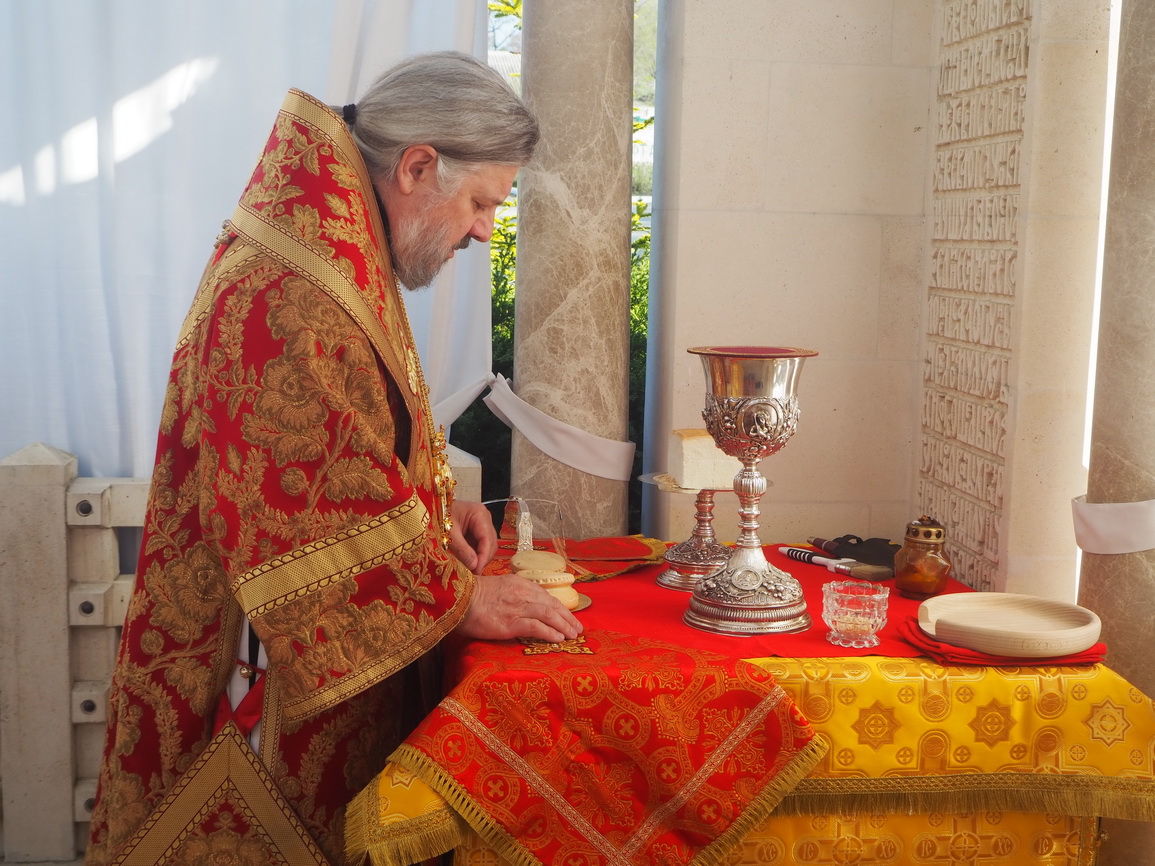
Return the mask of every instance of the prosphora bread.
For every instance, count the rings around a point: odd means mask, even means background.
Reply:
[[[732,488],[735,475],[741,470],[742,464],[735,458],[729,456],[719,449],[708,432],[701,429],[676,429],[672,431],[669,465],[669,473],[679,487],[689,490],[728,490]]]
[[[564,572],[566,568],[565,559],[558,554],[549,551],[539,550],[521,550],[514,554],[510,561],[512,569],[518,574],[537,573],[551,573]]]
[[[574,576],[563,571],[561,573],[539,573],[522,575],[527,579],[532,581],[543,587],[548,593],[558,599],[570,610],[575,610],[581,599],[573,586]]]
[[[517,552],[511,559],[511,565],[515,573],[540,585],[551,595],[558,599],[570,610],[577,609],[581,598],[573,587],[574,577],[565,568],[565,561],[562,556],[548,551],[526,550]]]

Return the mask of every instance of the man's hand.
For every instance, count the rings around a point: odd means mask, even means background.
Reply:
[[[508,575],[480,575],[476,577],[473,595],[465,616],[455,631],[469,638],[497,640],[524,637],[556,642],[577,637],[583,630],[583,626],[563,604],[535,583],[519,576]]]
[[[492,518],[487,508],[479,503],[454,500],[451,507],[452,526],[450,536],[449,550],[472,572],[479,573],[492,560],[497,548],[497,537]]]

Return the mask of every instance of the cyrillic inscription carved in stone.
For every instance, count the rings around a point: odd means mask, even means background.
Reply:
[[[1003,404],[982,403],[956,394],[944,393],[929,389],[924,392],[922,423],[924,432],[958,441],[996,457],[1005,457],[1004,450],[1006,431],[1006,408]]]
[[[1008,25],[1022,23],[1030,18],[1030,0],[949,0],[944,4],[941,43],[947,45],[975,37]]]
[[[1000,514],[992,509],[930,479],[923,479],[921,486],[921,501],[948,529],[948,538],[954,541],[950,553],[959,548],[969,550],[976,555],[996,560],[998,556],[998,524]]]
[[[924,382],[961,393],[979,399],[1007,403],[1007,387],[1010,355],[972,347],[931,340],[928,344],[924,368]]]
[[[936,198],[934,202],[934,240],[961,241],[990,241],[1017,242],[1018,194],[996,194],[992,195],[966,196]]]
[[[1012,308],[1009,303],[981,297],[963,297],[931,293],[928,305],[928,333],[972,344],[1005,349],[1010,347],[1011,312]]]
[[[992,591],[996,590],[995,581],[996,563],[975,554],[971,551],[951,544],[949,551],[953,566],[952,575],[968,585],[981,591]]]
[[[1028,29],[1026,24],[990,33],[966,42],[944,48],[941,55],[938,94],[948,95],[1004,83],[1025,77],[1028,57]]]
[[[1006,85],[996,89],[939,98],[937,109],[937,143],[941,145],[961,142],[984,137],[1020,132],[1023,128],[1026,87],[1022,82]]]
[[[1017,250],[1009,249],[939,246],[932,253],[931,287],[940,289],[963,290],[978,293],[1014,296]]]
[[[1018,218],[1023,128],[1025,124],[1031,9],[1030,0],[943,0],[938,85],[936,144],[932,200],[933,234],[924,374],[918,495],[920,508],[948,527],[948,548],[960,579],[980,589],[993,589],[999,566],[1011,368],[1014,346],[1013,317],[1018,261]]]
[[[1003,500],[1003,464],[999,461],[951,442],[939,439],[925,439],[922,444],[921,472],[925,476],[968,495],[996,509],[1001,509]]]
[[[997,187],[1019,186],[1019,140],[995,142],[941,150],[936,155],[936,166],[934,174],[934,191],[959,190],[987,190]]]

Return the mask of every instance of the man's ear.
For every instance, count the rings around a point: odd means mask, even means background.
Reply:
[[[396,177],[399,191],[404,194],[412,194],[421,184],[436,189],[436,173],[438,158],[437,152],[431,145],[412,145],[405,150],[398,165]]]

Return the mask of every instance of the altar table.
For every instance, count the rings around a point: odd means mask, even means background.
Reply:
[[[748,660],[769,672],[810,723],[826,754],[797,782],[769,817],[759,822],[718,862],[732,865],[844,863],[912,864],[1088,864],[1094,861],[1099,816],[1155,822],[1155,704],[1104,664],[995,666],[937,664],[897,637],[898,622],[917,610],[917,603],[893,595],[882,655],[833,647],[826,642],[819,598],[822,584],[842,577],[817,566],[785,560],[768,547],[768,557],[802,582],[814,625],[804,634],[739,637],[711,635],[679,623],[689,596],[654,584],[663,567],[654,554],[641,563],[580,562],[595,572],[577,587],[592,603],[579,615],[589,634],[660,635],[662,639]],[[455,847],[457,866],[495,866],[504,862],[433,789],[405,769],[392,764],[359,800],[370,824],[349,847],[356,856],[372,851],[375,866],[390,866]],[[604,580],[596,573],[629,569]],[[422,848],[420,840],[440,842]]]

